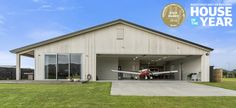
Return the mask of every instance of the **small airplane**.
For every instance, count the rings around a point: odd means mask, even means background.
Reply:
[[[157,72],[153,72],[149,70],[151,69],[143,69],[137,72],[131,71],[126,71],[116,70],[112,70],[112,72],[120,73],[127,74],[135,75],[135,79],[137,80],[138,78],[153,79],[153,76],[157,76],[162,74],[173,73],[177,73],[178,71],[177,70],[171,71],[167,71]]]

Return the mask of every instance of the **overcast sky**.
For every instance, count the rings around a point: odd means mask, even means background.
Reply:
[[[79,0],[0,0],[0,65],[15,65],[15,55],[10,53],[9,50],[13,49],[58,36],[92,26],[120,18],[163,32],[198,43],[215,49],[211,55],[211,65],[228,69],[232,69],[236,68],[236,27],[235,22],[236,11],[233,9],[233,27],[196,27],[191,24],[190,17],[190,3],[200,3],[217,1],[224,2],[219,0],[153,0]],[[178,3],[185,8],[187,16],[184,23],[179,28],[168,28],[163,22],[161,18],[161,12],[165,5],[170,3]],[[34,67],[32,59],[26,59],[24,58],[22,63],[23,67]],[[232,0],[233,8],[235,8],[236,0]]]

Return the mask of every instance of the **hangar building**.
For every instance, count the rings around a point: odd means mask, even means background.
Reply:
[[[34,58],[35,63],[34,80],[62,80],[71,77],[78,76],[82,79],[86,79],[86,75],[90,74],[93,81],[100,80],[118,80],[118,74],[111,71],[113,69],[136,71],[146,68],[156,71],[179,70],[171,76],[165,75],[160,76],[155,79],[188,80],[188,76],[192,73],[197,73],[200,81],[209,81],[209,59],[210,53],[213,49],[193,42],[170,35],[130,22],[120,19],[92,27],[68,34],[47,40],[12,50],[10,51],[16,54],[16,80],[21,80],[20,72],[21,62],[21,56],[25,56]],[[132,77],[128,75],[123,76],[127,78]]]

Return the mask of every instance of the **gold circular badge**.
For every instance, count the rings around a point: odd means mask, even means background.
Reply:
[[[174,4],[170,4],[166,6],[165,7],[162,12],[162,19],[164,23],[170,27],[176,27],[180,26],[183,22],[186,16],[185,17],[185,12],[184,8],[179,5],[180,4],[176,4],[172,3]]]

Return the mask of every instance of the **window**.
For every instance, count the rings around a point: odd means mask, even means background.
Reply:
[[[56,55],[45,55],[45,78],[48,79],[56,79],[56,69],[57,65],[56,67],[57,63]]]
[[[76,77],[79,78],[77,77],[81,78],[81,59],[80,54],[71,54],[70,59],[70,76],[72,77]]]
[[[67,54],[58,54],[57,58],[58,56],[58,64],[57,62],[58,70],[58,74],[57,79],[67,79],[69,76],[68,77],[69,73],[69,55]]]
[[[66,79],[70,77],[82,78],[81,77],[81,54],[46,54],[45,57],[45,79]]]

